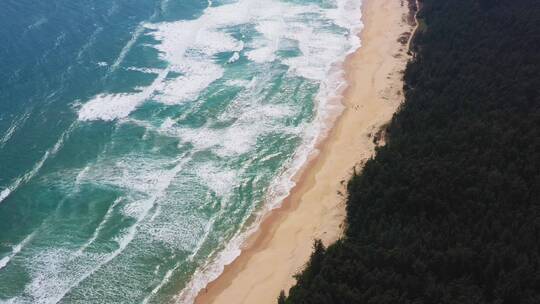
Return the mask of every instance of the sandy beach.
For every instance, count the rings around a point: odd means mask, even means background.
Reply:
[[[319,145],[320,153],[307,164],[290,195],[283,203],[282,207],[269,213],[261,224],[260,228],[246,243],[240,256],[233,262],[225,267],[224,273],[199,293],[195,303],[275,303],[280,290],[287,291],[295,283],[293,275],[301,270],[310,256],[313,240],[318,238],[328,245],[338,239],[343,231],[345,215],[345,184],[355,168],[360,169],[365,160],[372,156],[379,131],[390,119],[402,100],[402,72],[408,59],[406,39],[413,28],[407,21],[408,10],[406,1],[394,0],[364,0],[362,12],[364,27],[361,33],[362,47],[349,57],[345,63],[346,78],[348,83],[342,102],[345,108],[326,138]]]

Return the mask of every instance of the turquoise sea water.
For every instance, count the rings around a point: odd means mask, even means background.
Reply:
[[[360,0],[281,1],[265,0],[213,1],[181,0],[49,0],[5,0],[0,2],[0,231],[0,303],[190,303],[194,295],[240,252],[238,248],[264,211],[276,206],[294,184],[291,178],[305,160],[319,134],[324,130],[326,117],[333,107],[329,101],[343,89],[341,63],[346,55],[360,45],[356,35],[360,29]]]

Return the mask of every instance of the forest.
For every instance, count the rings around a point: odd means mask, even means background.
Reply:
[[[347,228],[343,238],[326,248],[319,241],[315,241],[312,255],[304,270],[296,276],[297,284],[279,296],[277,303],[375,303],[459,303],[540,304],[540,0],[422,0],[417,16],[421,25],[414,36],[412,47],[414,55],[404,73],[404,102],[386,129],[386,145],[378,148],[374,157],[367,162],[362,172],[353,176],[348,184],[347,205]]]

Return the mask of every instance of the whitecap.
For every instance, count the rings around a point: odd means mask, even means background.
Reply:
[[[162,73],[162,69],[153,68],[135,67],[129,67],[125,69],[131,71],[135,71],[150,74],[160,74],[161,71]]]
[[[239,53],[238,52],[234,52],[232,56],[229,58],[227,62],[230,64],[231,63],[233,63],[237,61],[240,57]]]
[[[8,129],[5,133],[0,139],[0,149],[4,147],[6,143],[10,140],[17,130],[21,128],[24,124],[30,115],[31,110],[29,109],[28,109],[20,116],[13,120],[13,121]]]
[[[96,96],[81,107],[78,113],[78,119],[82,121],[102,120],[109,121],[126,117],[142,103],[146,100],[152,97],[162,84],[163,79],[166,77],[166,71],[162,71],[156,78],[150,86],[145,88],[141,92],[132,93],[100,94]]]
[[[45,163],[50,157],[55,155],[60,149],[75,127],[75,123],[74,123],[68,127],[68,129],[61,134],[58,140],[53,146],[53,147],[46,151],[43,155],[31,169],[21,176],[15,178],[13,182],[2,190],[0,193],[0,203],[8,197],[22,185],[29,181],[38,173]]]
[[[123,198],[119,197],[110,205],[106,212],[104,216],[94,231],[91,237],[81,246],[77,252],[77,254],[80,254],[86,250],[97,238],[109,220],[112,215],[115,208],[122,200],[122,199]]]
[[[134,30],[130,39],[124,46],[121,50],[118,56],[114,61],[110,68],[110,69],[109,73],[113,73],[120,65],[123,61],[128,53],[136,42],[143,32],[145,28],[144,23],[140,23]]]
[[[0,270],[6,266],[27,244],[31,241],[34,236],[35,232],[33,232],[27,236],[18,244],[14,246],[13,247],[11,253],[0,260]]]
[[[216,167],[216,165],[211,163],[208,163],[201,165],[197,168],[196,173],[203,183],[205,185],[218,196],[223,198],[226,200],[222,200],[226,203],[226,201],[231,194],[234,189],[238,186],[239,180],[238,178],[239,174],[236,170],[223,167]]]
[[[254,62],[261,63],[274,61],[275,59],[275,54],[274,56],[275,49],[267,46],[246,52],[246,55],[248,59]]]

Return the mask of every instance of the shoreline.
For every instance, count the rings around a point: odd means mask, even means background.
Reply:
[[[406,45],[398,41],[401,35],[412,30],[405,17],[408,12],[407,1],[389,0],[364,0],[362,7],[362,19],[364,26],[360,34],[362,46],[347,57],[343,64],[347,85],[341,102],[344,109],[325,136],[317,145],[318,153],[308,158],[298,176],[296,184],[279,208],[271,210],[264,217],[258,228],[243,245],[241,254],[231,263],[225,266],[223,272],[196,296],[195,303],[275,303],[280,290],[287,291],[295,282],[293,275],[301,270],[311,254],[313,239],[320,238],[326,246],[333,243],[343,234],[345,215],[345,186],[355,167],[359,166],[372,155],[375,147],[374,138],[384,124],[388,122],[402,100],[402,86],[401,73],[408,59]]]

